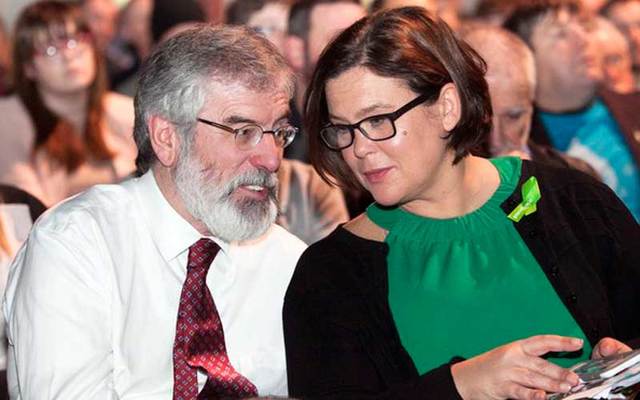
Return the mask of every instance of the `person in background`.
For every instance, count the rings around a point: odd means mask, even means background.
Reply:
[[[632,57],[632,62],[636,83],[636,87],[640,87],[640,0],[609,0],[601,10],[601,14],[611,20],[625,36],[629,44]]]
[[[583,360],[631,350],[625,342],[640,339],[640,327],[635,310],[640,307],[640,264],[640,227],[623,204],[607,186],[582,173],[510,157],[489,160],[469,155],[470,149],[489,134],[492,116],[483,60],[440,19],[433,19],[423,8],[410,7],[378,12],[346,29],[323,53],[310,83],[305,111],[312,161],[319,173],[346,186],[363,185],[377,201],[359,216],[311,246],[301,256],[286,294],[283,315],[290,395],[294,397],[340,399],[544,399],[547,392],[568,392],[579,378],[566,367]]]
[[[4,116],[0,128],[0,182],[14,185],[32,194],[49,206],[94,184],[114,182],[127,176],[134,170],[135,148],[132,137],[133,117],[133,106],[130,98],[106,91],[104,66],[79,8],[71,3],[55,1],[40,1],[26,8],[17,22],[14,38],[14,95],[0,99],[0,115]]]
[[[601,84],[608,89],[618,93],[625,94],[633,92],[638,90],[635,84],[632,66],[632,58],[629,45],[623,34],[618,30],[614,24],[604,17],[595,17],[591,34],[594,35],[596,42],[600,50],[599,55],[601,60],[603,77]]]
[[[491,131],[487,141],[477,155],[488,157],[513,156],[561,167],[569,167],[580,170],[599,179],[597,173],[586,162],[559,152],[551,147],[539,145],[530,140],[530,130],[534,107],[533,103],[536,89],[536,73],[534,56],[526,44],[514,34],[499,27],[477,25],[463,32],[462,37],[483,59],[487,65],[486,79],[490,96],[493,117]]]
[[[640,107],[640,93],[620,94],[601,88],[602,70],[595,37],[590,33],[591,19],[585,19],[578,2],[571,0],[539,0],[520,3],[505,23],[505,27],[515,33],[529,45],[535,57],[538,83],[535,98],[535,107],[531,135],[534,142],[543,145],[549,145],[560,151],[588,162],[623,201],[635,217],[640,221],[640,133],[640,121],[637,111]]]
[[[160,45],[145,64],[136,96],[135,138],[138,149],[137,165],[140,176],[116,185],[98,185],[62,204],[40,218],[13,262],[3,309],[8,322],[10,388],[12,399],[167,398],[182,399],[244,398],[260,395],[287,396],[287,386],[281,312],[284,294],[297,260],[306,245],[274,222],[277,212],[276,196],[277,174],[283,151],[297,132],[288,122],[289,101],[293,93],[293,76],[284,59],[267,40],[246,28],[204,25],[181,32]]]
[[[496,26],[501,26],[509,15],[515,6],[514,1],[512,0],[479,0],[476,8],[471,18],[472,21]]]
[[[114,39],[116,32],[116,22],[118,17],[119,11],[117,4],[112,0],[82,0],[81,4],[83,13],[88,27],[93,37],[96,48],[101,51],[105,51],[110,43]]]
[[[153,43],[159,43],[161,39],[170,29],[183,23],[202,22],[206,22],[206,16],[202,6],[200,0],[185,0],[178,2],[174,0],[154,0],[151,17],[151,30]],[[217,1],[211,1],[212,4],[217,4]]]
[[[373,0],[370,9],[372,13],[384,9],[396,8],[406,6],[417,6],[425,8],[429,12],[441,18],[456,32],[461,27],[461,23],[459,14],[460,4],[460,0]]]
[[[8,91],[9,79],[9,75],[11,64],[11,59],[10,42],[9,35],[1,18],[0,21],[0,96],[6,95]]]
[[[310,78],[320,54],[328,43],[343,30],[359,19],[366,15],[365,9],[356,0],[302,0],[295,3],[291,8],[287,25],[288,29],[284,55],[296,74],[296,93],[292,107],[292,123],[302,129],[302,116],[300,112],[303,106],[303,100]],[[285,156],[290,159],[294,159],[309,162],[307,136],[303,132],[286,151]]]
[[[114,90],[124,95],[133,96],[137,88],[137,84],[142,63],[146,60],[152,50],[153,44],[151,32],[151,15],[153,7],[153,0],[130,0],[120,13],[118,20],[118,29],[115,42],[131,57],[129,63],[129,70],[127,76],[123,76],[119,83],[116,83]]]
[[[284,50],[290,4],[280,0],[235,0],[227,7],[225,20],[227,24],[234,25],[245,25],[251,27],[271,41],[282,54],[284,54]]]
[[[4,297],[10,263],[20,246],[26,238],[33,223],[45,210],[44,206],[38,199],[15,187],[0,184],[0,296]],[[5,326],[5,320],[3,316],[0,322],[0,399],[5,400],[9,399],[6,374],[7,364],[7,356]]]
[[[131,74],[135,69],[137,60],[133,51],[127,44],[121,41],[116,37],[117,29],[117,22],[119,15],[119,7],[114,0],[81,0],[80,3],[90,31],[94,39],[96,50],[102,53],[106,65],[107,77],[107,83],[109,88],[115,88]]]

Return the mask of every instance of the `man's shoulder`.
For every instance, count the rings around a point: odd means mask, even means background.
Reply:
[[[265,243],[263,244],[276,249],[284,254],[289,254],[298,257],[308,246],[300,239],[282,227],[276,224],[273,224],[264,236]]]
[[[62,232],[72,226],[87,227],[93,223],[110,225],[122,218],[128,218],[134,211],[134,197],[129,187],[132,183],[126,182],[121,184],[114,184],[96,185],[81,193],[65,200],[45,212],[35,225],[36,229]]]

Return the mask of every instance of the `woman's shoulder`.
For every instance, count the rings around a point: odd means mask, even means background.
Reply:
[[[351,230],[356,222],[351,222],[339,226],[328,236],[309,246],[303,253],[298,263],[296,274],[297,283],[308,282],[308,288],[339,285],[345,282],[350,282],[354,279],[360,279],[382,262],[385,263],[388,247],[384,242],[363,237]]]
[[[24,111],[24,107],[22,103],[17,95],[7,95],[5,96],[0,96],[0,109],[5,110],[11,109]]]
[[[14,120],[17,118],[28,119],[27,111],[23,103],[20,98],[16,95],[9,95],[5,96],[0,96],[0,115],[2,115],[3,121],[3,126],[8,121]]]

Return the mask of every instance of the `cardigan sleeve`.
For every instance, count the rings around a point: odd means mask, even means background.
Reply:
[[[290,396],[298,398],[365,399],[428,399],[460,400],[450,370],[451,362],[419,376],[411,359],[402,346],[390,316],[386,297],[380,294],[379,282],[375,278],[376,273],[375,262],[368,265],[368,270],[364,268],[363,258],[385,259],[379,248],[369,249],[360,248],[357,242],[346,248],[343,244],[335,244],[335,233],[307,249],[299,261],[285,298],[283,317],[289,388]]]

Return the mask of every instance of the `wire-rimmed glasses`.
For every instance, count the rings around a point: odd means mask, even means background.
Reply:
[[[228,126],[201,118],[197,118],[197,121],[220,129],[230,133],[233,133],[235,137],[235,142],[239,149],[244,150],[248,150],[254,148],[261,140],[264,134],[273,134],[276,145],[282,148],[287,147],[294,139],[298,131],[298,128],[288,125],[271,130],[265,130],[257,124],[248,124],[242,127],[235,129]]]

